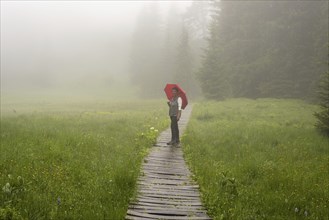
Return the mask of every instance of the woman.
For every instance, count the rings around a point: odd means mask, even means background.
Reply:
[[[168,145],[177,145],[180,143],[179,134],[178,122],[180,119],[181,115],[181,111],[182,101],[181,97],[179,97],[179,91],[177,87],[174,87],[172,90],[173,98],[169,101],[167,103],[169,107],[169,114],[171,121],[171,130],[172,136],[171,141],[166,144]]]

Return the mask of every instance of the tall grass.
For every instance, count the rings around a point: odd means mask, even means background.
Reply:
[[[221,102],[207,102],[199,103],[194,106],[192,117],[183,140],[185,156],[201,188],[203,201],[214,219],[328,219],[329,213],[329,143],[328,139],[318,134],[314,128],[315,120],[312,113],[317,110],[317,106],[307,104],[301,101],[291,100],[259,99],[261,100],[233,99]]]
[[[136,182],[142,160],[157,135],[157,129],[161,130],[168,126],[166,118],[166,105],[158,101],[135,101],[133,102],[96,102],[56,103],[46,102],[30,104],[26,103],[7,103],[2,105],[1,128],[0,185],[0,219],[10,218],[15,219],[124,219],[129,200],[134,195]]]

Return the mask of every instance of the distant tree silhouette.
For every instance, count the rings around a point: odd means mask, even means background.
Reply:
[[[328,136],[329,136],[329,69],[323,77],[323,80],[321,81],[319,93],[320,103],[321,110],[319,112],[315,113],[315,115],[317,119],[316,127],[324,134]]]

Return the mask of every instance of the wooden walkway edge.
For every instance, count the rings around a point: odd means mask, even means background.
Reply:
[[[183,158],[183,153],[181,147],[167,146],[166,144],[171,138],[171,132],[169,128],[161,133],[157,139],[157,143],[153,147],[149,155],[144,160],[140,176],[138,180],[138,194],[136,199],[130,203],[125,219],[131,220],[152,219],[185,220],[207,220],[211,219],[207,214],[201,202],[199,193],[198,186],[191,178],[191,174],[187,167]],[[180,134],[181,136],[185,129],[192,111],[192,107],[188,107],[182,112],[182,116],[179,122]]]

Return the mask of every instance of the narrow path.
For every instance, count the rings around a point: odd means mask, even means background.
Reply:
[[[126,219],[132,220],[147,219],[202,220],[210,219],[207,214],[201,203],[198,187],[194,181],[190,178],[191,174],[187,167],[183,158],[183,153],[180,147],[167,146],[166,144],[171,138],[171,132],[169,128],[161,133],[158,138],[149,155],[144,160],[141,173],[138,182],[138,195],[135,201],[131,202],[127,212]],[[189,118],[191,114],[192,108],[188,106],[182,113],[181,121],[179,121],[180,135],[182,135],[188,122]]]

